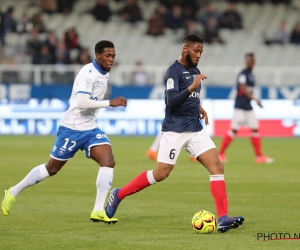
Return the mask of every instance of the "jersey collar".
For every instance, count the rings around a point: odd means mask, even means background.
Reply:
[[[93,64],[94,67],[103,75],[104,75],[108,72],[104,71],[101,67],[100,68],[96,61],[96,59],[94,59]]]

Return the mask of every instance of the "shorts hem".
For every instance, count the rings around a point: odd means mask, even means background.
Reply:
[[[85,157],[90,158],[90,151],[91,147],[99,145],[102,145],[107,144],[111,146],[111,143],[107,142],[102,142],[104,143],[97,143],[89,145],[88,150],[88,154],[85,155],[87,156]]]
[[[173,165],[177,164],[173,162],[168,162],[160,160],[157,160],[157,163],[160,163],[158,162],[163,163]]]
[[[50,154],[50,157],[57,160],[62,161],[67,161],[72,158],[72,157],[65,159],[58,158],[53,156],[53,155]]]

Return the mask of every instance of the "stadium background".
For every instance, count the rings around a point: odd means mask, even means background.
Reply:
[[[262,240],[257,240],[257,234],[286,233],[299,235],[299,156],[299,126],[300,67],[299,45],[290,43],[290,35],[300,16],[300,0],[293,0],[281,3],[277,0],[267,1],[261,0],[237,2],[236,7],[242,18],[243,29],[217,28],[222,43],[209,43],[205,36],[205,50],[198,66],[210,78],[203,83],[202,96],[203,105],[209,113],[210,125],[206,128],[218,146],[231,118],[235,88],[236,75],[244,66],[244,52],[254,51],[258,62],[254,71],[258,83],[256,96],[263,99],[264,110],[253,105],[261,121],[262,134],[272,138],[263,138],[263,149],[265,154],[276,159],[273,165],[254,165],[254,155],[248,138],[236,138],[226,153],[230,163],[225,166],[230,215],[245,215],[246,222],[241,229],[233,230],[226,234],[198,235],[191,228],[191,217],[201,208],[215,213],[215,207],[209,189],[209,177],[206,169],[188,159],[188,155],[183,151],[179,157],[175,169],[166,181],[134,195],[123,201],[116,215],[119,221],[116,225],[92,224],[89,219],[95,196],[95,179],[99,169],[96,163],[87,159],[79,152],[58,174],[22,192],[8,217],[0,216],[0,249],[29,250],[52,249],[107,249],[111,250],[170,249],[300,249],[298,240],[270,241],[268,236]],[[158,1],[137,1],[144,20],[133,23],[126,22],[117,13],[128,1],[106,1],[112,13],[107,22],[99,21],[86,12],[94,7],[97,0],[0,0],[1,17],[0,32],[3,36],[3,17],[10,6],[14,7],[13,18],[17,23],[14,30],[14,22],[8,22],[10,28],[6,29],[5,46],[1,42],[0,74],[0,191],[19,181],[36,165],[47,161],[61,115],[66,109],[74,78],[83,63],[93,59],[94,44],[101,39],[111,39],[116,45],[116,64],[112,70],[107,98],[122,95],[129,99],[127,108],[112,108],[99,110],[98,124],[110,137],[116,162],[113,186],[120,187],[145,169],[153,169],[155,163],[147,158],[145,154],[159,129],[164,110],[162,77],[168,65],[178,58],[181,50],[180,40],[186,32],[184,23],[192,18],[196,22],[189,22],[191,32],[197,31],[202,35],[205,29],[199,20],[205,11],[206,0],[180,0],[162,1],[170,11],[170,3],[192,4],[192,11],[183,11],[188,17],[180,20],[178,28],[171,26],[163,29],[164,34],[157,36],[147,35],[148,21],[159,5]],[[59,43],[50,56],[45,47],[39,50],[49,35],[52,42],[54,33],[60,41],[71,26],[76,29],[80,46],[86,49],[78,59],[81,49],[65,49],[64,43]],[[283,32],[283,41],[272,41],[282,20],[286,22],[287,33]],[[227,9],[228,3],[224,1],[211,1],[219,16]],[[32,33],[32,16],[43,32]],[[248,132],[243,130],[239,135],[244,135]],[[175,8],[178,15],[181,9]],[[40,16],[44,22],[41,27]]]
[[[98,123],[110,134],[155,135],[160,129],[160,122],[163,116],[163,75],[168,65],[178,58],[181,50],[181,40],[187,32],[196,32],[202,35],[205,41],[205,49],[198,68],[210,78],[202,84],[201,98],[207,103],[206,107],[210,113],[211,125],[208,131],[212,136],[221,136],[228,127],[232,112],[232,100],[235,95],[236,74],[244,67],[244,53],[251,51],[255,53],[257,61],[254,71],[258,85],[254,95],[264,100],[265,109],[255,109],[261,122],[261,132],[263,136],[295,136],[300,135],[299,105],[300,83],[299,31],[292,40],[292,31],[299,21],[300,1],[261,0],[249,1],[236,1],[232,7],[227,1],[190,0],[186,1],[131,1],[75,0],[71,1],[57,0],[39,1],[25,0],[20,2],[9,0],[1,0],[2,21],[1,30],[2,37],[0,75],[0,124],[0,134],[51,134],[55,133],[60,117],[67,107],[74,77],[82,65],[91,61],[94,57],[94,44],[101,39],[113,40],[116,47],[116,62],[112,70],[107,98],[113,98],[121,95],[129,99],[129,108],[100,110]],[[146,99],[140,106],[136,99]],[[150,108],[156,104],[155,112]],[[228,100],[222,102],[216,100]],[[242,131],[240,135],[247,133]]]

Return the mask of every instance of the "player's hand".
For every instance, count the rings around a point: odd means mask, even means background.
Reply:
[[[110,100],[110,106],[115,107],[122,106],[126,107],[127,105],[127,100],[123,97],[117,97],[117,98]]]
[[[209,125],[207,112],[200,106],[200,111],[199,109],[200,117],[201,121],[203,118],[205,122],[205,125]]]
[[[256,99],[256,102],[259,107],[263,108],[262,104],[260,100]]]
[[[189,92],[191,92],[191,93],[196,90],[201,83],[201,81],[208,78],[206,75],[202,74],[198,74],[194,76],[194,80],[192,84],[188,87]]]

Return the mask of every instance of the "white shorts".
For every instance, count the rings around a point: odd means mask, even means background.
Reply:
[[[178,157],[181,151],[182,147],[192,156],[196,158],[201,154],[208,150],[212,148],[216,148],[215,144],[211,139],[209,135],[203,130],[198,132],[186,132],[182,133],[170,132],[162,132],[162,140],[161,138],[159,149],[157,161],[160,162],[175,165]]]
[[[258,127],[258,121],[255,114],[253,110],[244,110],[235,108],[234,110],[234,114],[233,119],[231,124],[231,128],[234,130],[238,130],[241,126],[245,126],[250,128],[251,129],[257,129]]]

